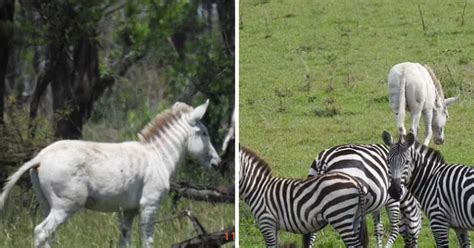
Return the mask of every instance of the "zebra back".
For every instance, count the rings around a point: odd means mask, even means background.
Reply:
[[[388,194],[387,192],[389,184],[388,167],[387,163],[388,147],[381,144],[345,144],[332,147],[322,151],[312,163],[308,175],[309,176],[319,175],[331,171],[337,171],[352,175],[367,184],[369,188],[369,203],[368,211],[371,212],[379,209],[385,205],[388,199]]]

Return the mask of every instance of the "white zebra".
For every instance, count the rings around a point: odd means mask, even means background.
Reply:
[[[405,114],[406,109],[411,112],[412,120],[412,125],[411,130],[418,139],[418,128],[420,119],[422,113],[424,119],[426,136],[423,144],[428,145],[434,132],[434,144],[444,144],[444,129],[448,116],[448,107],[456,101],[459,97],[452,97],[444,100],[444,94],[440,83],[431,68],[427,65],[422,65],[418,63],[405,62],[393,66],[388,75],[388,85],[389,99],[392,111],[396,114],[396,122],[401,135],[406,135],[406,131],[404,125]]]
[[[159,115],[140,132],[139,140],[120,143],[102,143],[74,140],[65,140],[56,142],[43,149],[37,156],[23,165],[9,179],[0,198],[0,210],[4,207],[5,202],[13,186],[26,171],[30,171],[33,188],[43,211],[45,220],[34,228],[34,247],[50,247],[49,240],[54,231],[77,211],[84,208],[105,212],[120,212],[119,217],[121,234],[118,247],[131,247],[131,230],[134,217],[139,215],[143,247],[153,247],[153,232],[154,218],[160,206],[160,202],[170,189],[170,178],[179,163],[187,157],[203,165],[216,167],[220,163],[220,159],[210,141],[207,129],[200,121],[207,109],[209,100],[195,108],[183,103],[177,103],[170,109]]]

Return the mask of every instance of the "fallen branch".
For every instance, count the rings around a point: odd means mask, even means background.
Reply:
[[[216,188],[198,185],[194,185],[190,183],[186,182],[172,182],[170,191],[176,193],[178,199],[182,197],[190,199],[199,201],[203,201],[215,203],[234,203],[234,187],[218,187]]]
[[[234,241],[235,237],[235,227],[230,227],[223,230],[205,235],[199,235],[193,238],[189,239],[177,244],[174,244],[170,247],[175,248],[187,248],[204,247],[208,248],[219,247],[224,244]]]

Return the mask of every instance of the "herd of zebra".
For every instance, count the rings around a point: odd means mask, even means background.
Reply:
[[[377,247],[382,247],[383,229],[380,216],[381,208],[386,207],[391,225],[391,232],[385,247],[391,247],[400,232],[403,236],[406,247],[418,247],[418,239],[422,226],[422,216],[424,211],[430,223],[437,247],[449,247],[448,236],[449,228],[454,228],[460,247],[471,247],[468,230],[474,230],[474,167],[457,164],[447,164],[439,151],[417,141],[413,132],[405,135],[400,128],[401,134],[397,143],[387,131],[381,135],[385,144],[348,144],[335,146],[320,152],[311,165],[307,179],[291,179],[274,177],[268,164],[258,155],[248,148],[240,147],[239,158],[240,162],[239,183],[240,196],[249,206],[264,237],[267,247],[276,247],[278,243],[278,230],[283,230],[303,235],[303,247],[312,247],[316,239],[315,232],[330,224],[338,232],[347,247],[368,247],[368,242],[365,215],[369,213],[373,215]]]

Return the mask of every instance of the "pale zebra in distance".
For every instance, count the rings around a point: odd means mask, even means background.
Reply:
[[[388,194],[389,180],[387,157],[390,148],[382,144],[346,144],[331,147],[320,152],[316,158],[312,163],[308,175],[309,177],[323,174],[329,172],[343,172],[355,177],[364,182],[369,186],[368,195],[368,206],[367,213],[372,213],[374,222],[375,232],[377,247],[382,247],[383,231],[383,227],[380,216],[381,209],[385,206],[391,223],[391,231],[385,247],[392,247],[400,231],[404,238],[406,247],[417,247],[418,241],[418,237],[421,231],[422,221],[422,213],[415,199],[409,194],[405,194],[403,199],[400,202],[390,198]],[[312,243],[315,238],[315,234],[304,236],[305,243]]]
[[[418,139],[418,131],[419,123],[422,113],[424,118],[426,136],[423,144],[428,145],[434,132],[434,144],[444,144],[444,129],[448,116],[448,107],[456,101],[459,97],[452,97],[445,100],[442,86],[431,68],[427,65],[422,65],[418,63],[405,62],[393,66],[390,71],[388,77],[388,95],[392,111],[395,113],[397,126],[401,135],[406,135],[406,131],[404,126],[405,112],[407,110],[411,112],[412,122],[411,130]]]
[[[339,234],[347,247],[368,247],[367,227],[365,221],[365,207],[367,187],[356,179],[344,173],[328,173],[324,175],[300,180],[274,177],[268,164],[251,150],[241,147],[239,152],[240,168],[239,188],[240,196],[250,208],[264,237],[267,247],[278,247],[278,230],[284,230],[294,233],[303,234],[318,231],[330,223]]]
[[[388,132],[384,132],[382,136],[385,143],[390,146],[390,150],[388,160],[390,165],[390,169],[392,181],[389,191],[390,195],[396,199],[401,196],[404,186],[419,201],[430,222],[431,229],[438,247],[448,247],[449,243],[448,236],[450,227],[454,229],[456,233],[460,247],[472,247],[468,230],[474,230],[474,168],[460,164],[449,164],[445,162],[443,156],[439,151],[416,142],[414,134],[410,133],[404,138],[395,143],[392,137]]]
[[[49,241],[55,230],[81,208],[104,212],[119,212],[119,228],[120,232],[119,247],[131,247],[131,230],[134,217],[139,216],[143,247],[149,248],[153,247],[153,231],[154,219],[162,200],[168,193],[170,186],[170,179],[178,164],[189,158],[206,167],[218,167],[220,158],[211,143],[207,129],[200,121],[207,109],[209,100],[195,108],[183,103],[177,103],[170,109],[159,115],[140,132],[139,140],[120,143],[103,143],[75,140],[62,140],[48,146],[32,159],[19,168],[9,179],[0,198],[0,211],[3,207],[10,191],[23,174],[30,170],[32,185],[45,218],[34,230],[34,247],[50,247]]]

